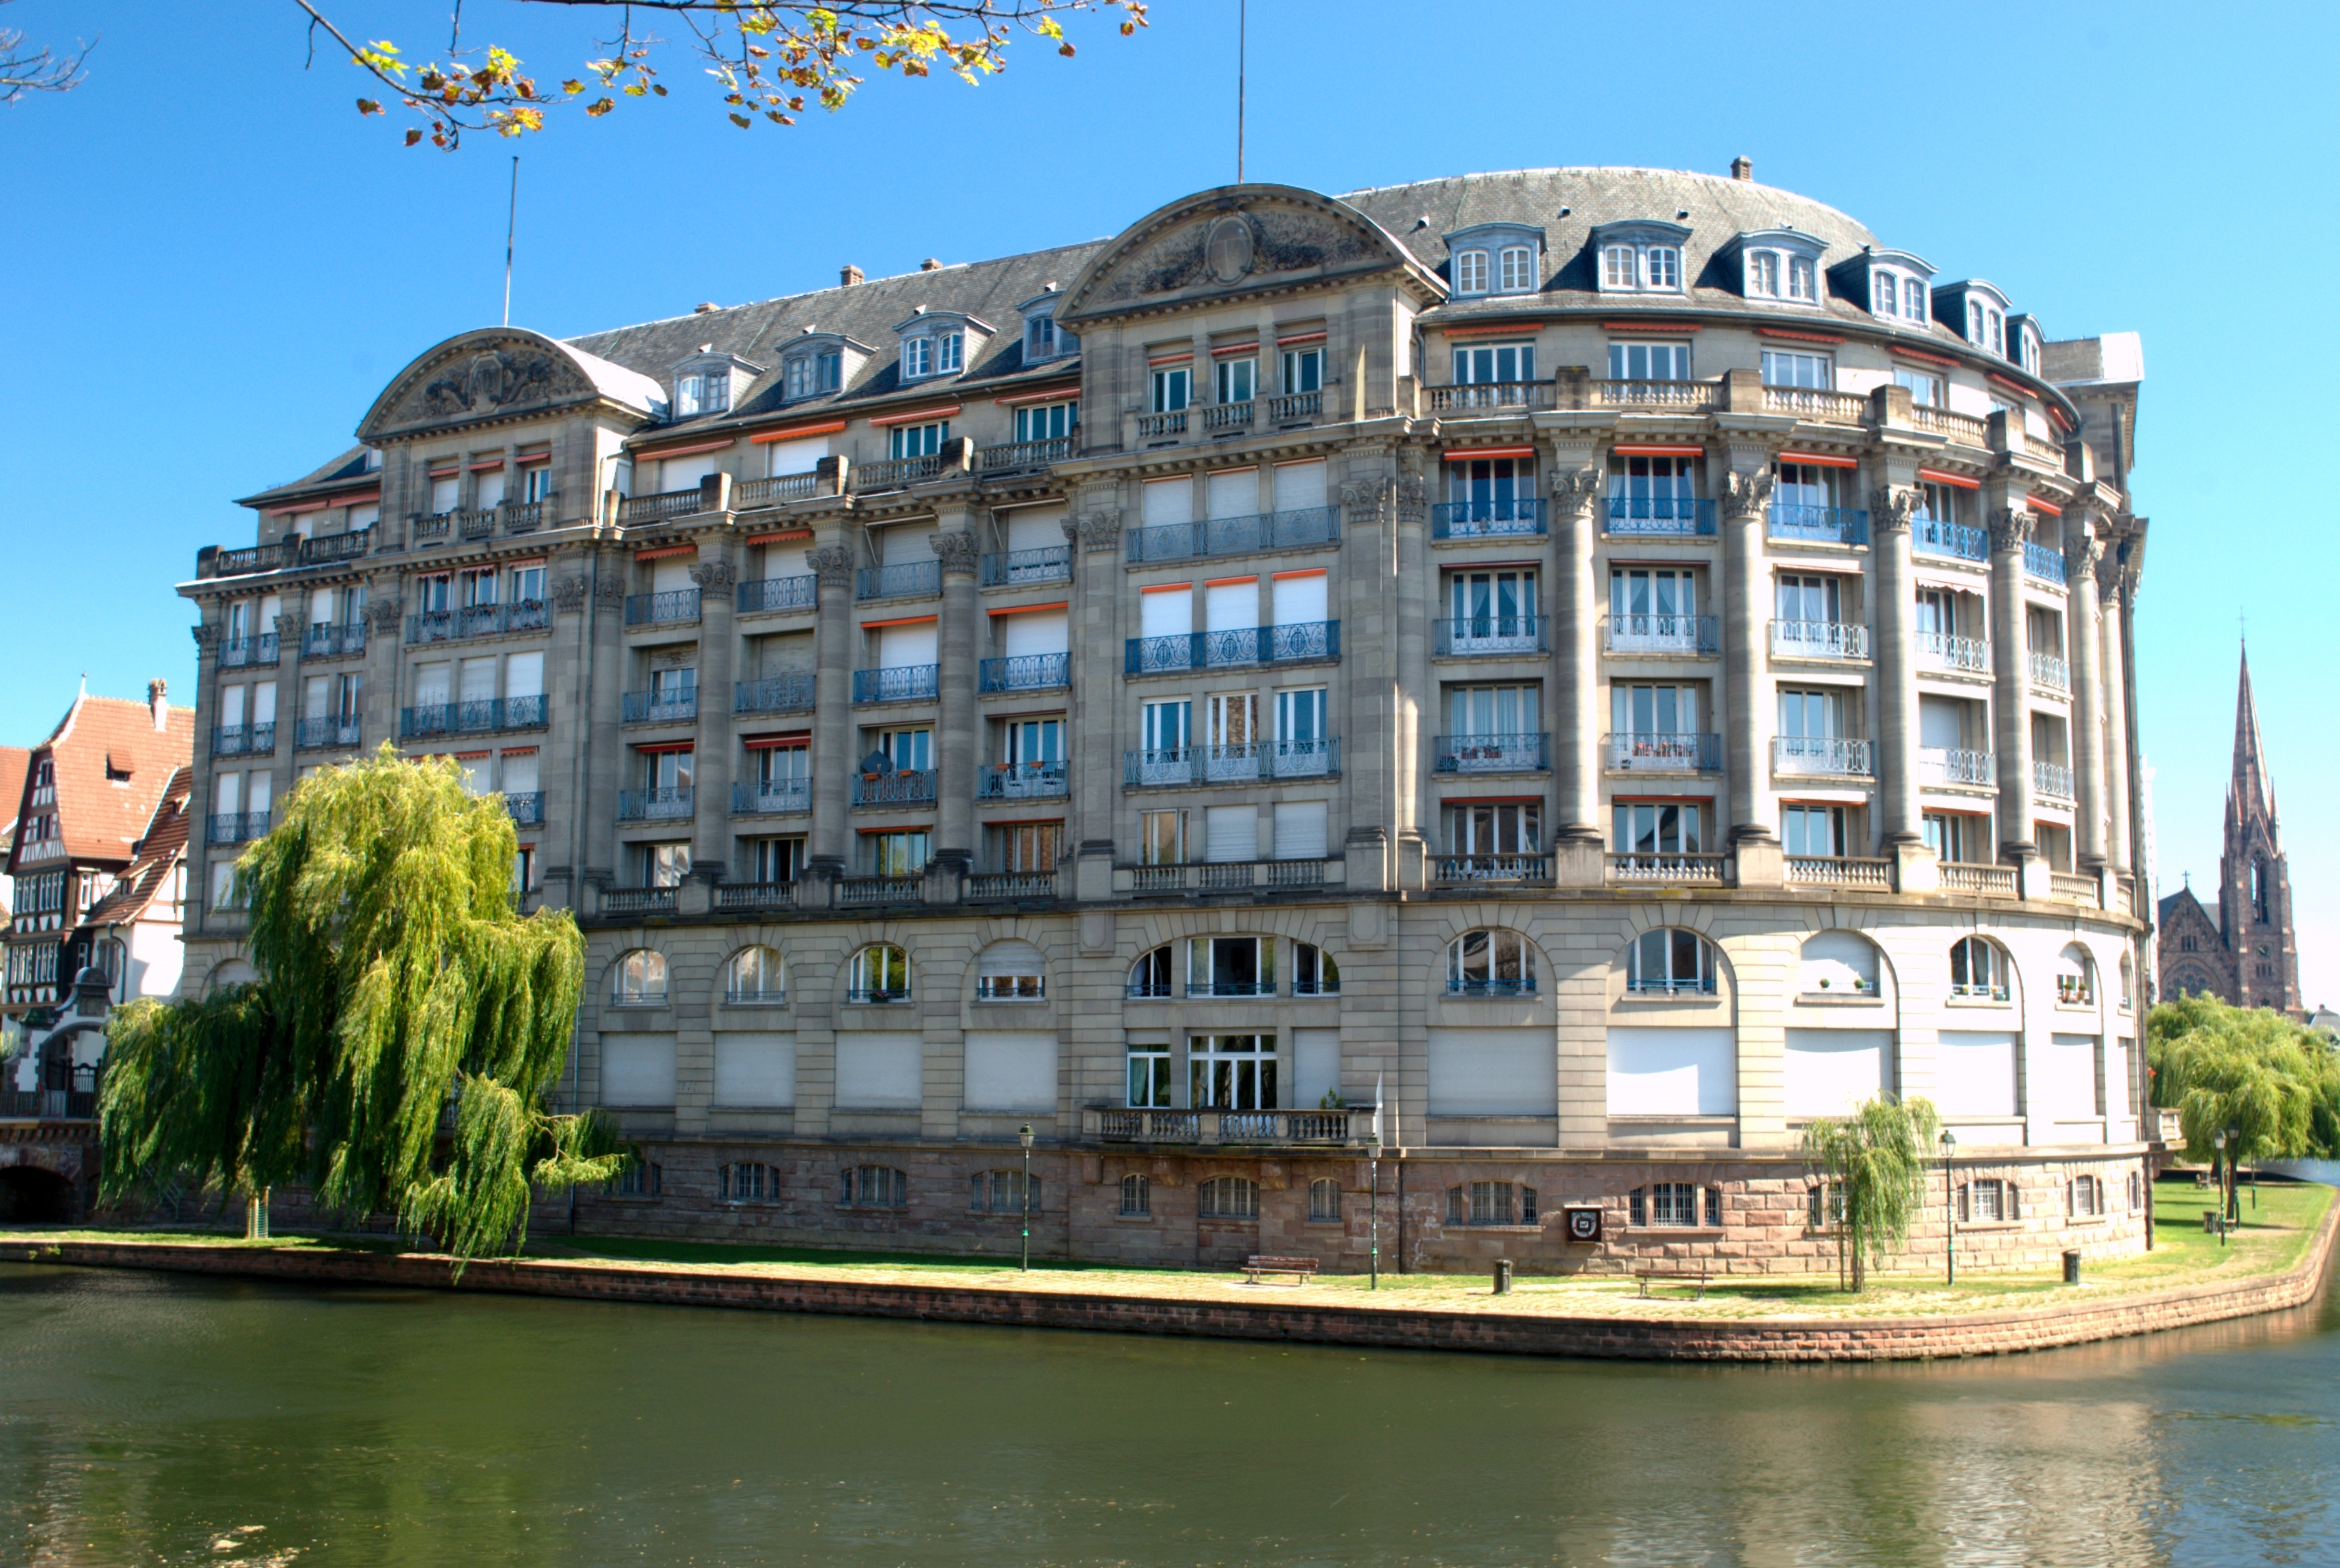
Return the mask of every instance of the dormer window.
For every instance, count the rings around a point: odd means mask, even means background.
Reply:
[[[1684,286],[1683,244],[1691,232],[1679,224],[1649,221],[1601,225],[1594,231],[1601,293],[1682,293]]]
[[[1819,239],[1793,229],[1780,228],[1740,233],[1733,242],[1740,260],[1742,293],[1750,299],[1776,300],[1797,304],[1816,304],[1819,302],[1819,263],[1824,245]]]
[[[901,347],[901,372],[906,379],[927,376],[935,373],[935,341],[930,336],[905,340]]]
[[[838,390],[841,380],[842,356],[838,350],[830,350],[795,356],[786,361],[784,392],[786,399],[793,400]]]
[[[1455,256],[1455,293],[1462,295],[1483,295],[1488,290],[1488,253],[1482,249],[1461,252]]]
[[[727,411],[729,405],[730,379],[729,372],[709,372],[685,375],[677,379],[674,403],[675,417],[679,419]]]
[[[2039,372],[2040,350],[2044,336],[2034,319],[2027,315],[2010,317],[2010,344],[2014,360],[2025,372],[2037,375]]]
[[[1052,313],[1065,298],[1060,288],[1053,283],[1045,293],[1023,303],[1018,308],[1024,318],[1023,362],[1028,365],[1079,352],[1077,336],[1057,325]]]
[[[1535,285],[1535,278],[1532,249],[1526,246],[1509,246],[1498,252],[1498,287],[1503,293],[1532,291]]]
[[[971,317],[957,313],[928,315],[922,310],[894,330],[902,334],[898,362],[902,381],[961,373],[969,362],[969,333],[990,334],[992,329]]]
[[[1538,256],[1543,243],[1542,230],[1512,223],[1478,224],[1443,236],[1452,254],[1450,274],[1455,297],[1533,293],[1539,285]]]

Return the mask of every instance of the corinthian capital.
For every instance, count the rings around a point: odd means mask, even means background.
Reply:
[[[938,532],[931,537],[931,547],[941,562],[941,570],[945,574],[974,575],[978,569],[980,556],[980,543],[974,532],[967,531],[955,531],[948,532]]]
[[[1076,541],[1084,551],[1093,552],[1109,551],[1118,547],[1122,526],[1122,513],[1118,509],[1098,511],[1081,515],[1066,524],[1068,541]]]
[[[1393,481],[1384,479],[1345,481],[1340,490],[1340,501],[1353,526],[1361,523],[1379,525],[1388,521]]]
[[[806,551],[803,557],[820,588],[836,587],[848,589],[852,586],[856,561],[850,548],[843,545],[830,545]]]
[[[736,583],[736,570],[729,561],[716,559],[704,561],[689,569],[689,576],[704,594],[721,594],[730,590]]]
[[[201,622],[188,628],[199,651],[199,660],[211,654],[217,648],[221,636],[221,628],[216,622]]]
[[[1872,528],[1878,531],[1901,531],[1910,529],[1920,498],[1919,492],[1915,487],[1879,485],[1872,491],[1870,512]]]
[[[552,595],[556,611],[563,615],[581,612],[590,589],[589,580],[581,575],[571,575],[555,581],[552,586]]]
[[[402,618],[402,609],[401,599],[393,597],[370,599],[364,615],[376,636],[386,636],[396,631]]]
[[[1994,552],[2017,550],[2028,541],[2030,530],[2030,514],[2022,509],[2008,507],[1992,509],[1988,519],[1990,546]]]
[[[1557,516],[1581,519],[1591,512],[1604,488],[1604,476],[1597,466],[1587,464],[1570,469],[1555,471],[1549,484],[1553,511]]]
[[[1768,470],[1750,472],[1731,472],[1724,477],[1723,510],[1730,518],[1740,519],[1760,514],[1769,504],[1773,490],[1774,477]]]

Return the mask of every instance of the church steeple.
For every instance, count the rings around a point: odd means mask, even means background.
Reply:
[[[2287,868],[2245,648],[2241,657],[2231,780],[2226,804],[2219,903],[2221,933],[2234,987],[2229,999],[2246,1007],[2268,1007],[2295,1014],[2299,1011],[2296,946]]]
[[[2228,807],[2229,820],[2239,825],[2253,819],[2270,819],[2274,817],[2273,791],[2266,772],[2263,746],[2249,671],[2246,642],[2241,654],[2236,727]]]

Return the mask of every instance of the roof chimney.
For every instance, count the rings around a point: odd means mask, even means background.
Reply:
[[[1733,159],[1730,165],[1730,175],[1735,181],[1751,182],[1753,178],[1751,160],[1743,154]]]
[[[922,262],[920,269],[923,273],[942,270],[942,264],[938,259],[930,257]]]
[[[851,286],[860,284],[864,280],[865,274],[860,267],[848,263],[840,268],[840,286]]]
[[[715,303],[701,303],[695,307],[694,314],[716,313],[719,308]]]
[[[154,727],[157,732],[166,732],[168,724],[168,711],[165,700],[166,683],[164,680],[156,679],[148,682],[148,701],[152,713]]]

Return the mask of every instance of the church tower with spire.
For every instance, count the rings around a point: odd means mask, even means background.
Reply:
[[[2288,865],[2280,844],[2279,813],[2267,768],[2245,648],[2241,661],[2231,778],[2226,809],[2217,918],[2215,928],[2189,888],[2161,900],[2159,969],[2168,996],[2208,992],[2239,1007],[2267,1007],[2302,1017]]]

